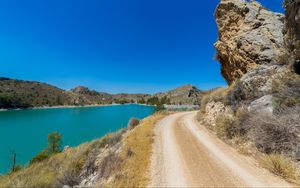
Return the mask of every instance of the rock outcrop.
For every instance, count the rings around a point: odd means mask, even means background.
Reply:
[[[238,79],[251,70],[255,69],[258,65],[269,64],[286,51],[283,38],[284,15],[278,13],[274,13],[266,9],[258,3],[254,1],[248,2],[244,0],[221,0],[221,1],[216,10],[215,14],[219,35],[218,40],[215,44],[215,48],[217,49],[217,56],[222,66],[222,74],[229,84]]]
[[[285,44],[287,48],[292,56],[289,56],[289,61],[293,61],[291,62],[294,63],[295,70],[299,75],[300,73],[300,0],[286,0],[285,3],[285,12],[286,16],[285,19],[284,34]]]
[[[203,120],[203,123],[207,124],[213,127],[215,127],[217,120],[219,117],[224,116],[231,118],[233,117],[233,112],[230,107],[226,106],[221,102],[210,102],[206,105],[205,110],[205,115],[202,120]]]
[[[165,97],[169,99],[170,99],[170,103],[176,105],[197,105],[199,104],[204,93],[204,92],[192,85],[185,85],[181,87],[179,87],[177,88],[164,93],[158,93],[153,96],[156,97],[161,98]]]

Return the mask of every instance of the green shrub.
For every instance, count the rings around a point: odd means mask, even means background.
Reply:
[[[156,105],[155,112],[158,112],[166,110],[167,109],[163,106],[165,105],[158,105],[157,107]]]
[[[36,156],[30,161],[30,164],[37,163],[35,162],[40,162],[48,158],[54,154],[59,153],[62,151],[62,140],[61,142],[62,135],[57,132],[55,132],[48,135],[48,146],[43,150]]]
[[[49,153],[46,151],[44,150],[30,160],[30,165],[37,162],[40,162],[48,158],[49,157],[50,157]]]
[[[11,169],[13,170],[9,173],[11,173],[17,172],[23,169],[24,167],[21,165],[17,165],[13,168],[15,169]]]
[[[161,98],[158,98],[157,96],[153,96],[155,97],[152,97],[147,100],[147,104],[152,105],[161,106],[165,104],[170,104],[170,100],[169,98],[165,96]]]
[[[62,151],[62,140],[61,142],[62,135],[57,132],[55,132],[48,135],[48,148],[47,148],[49,153],[51,154],[58,153]]]

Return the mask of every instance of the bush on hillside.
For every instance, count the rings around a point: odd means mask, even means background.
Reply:
[[[42,151],[37,155],[31,159],[29,164],[31,164],[35,163],[40,162],[48,158],[50,155],[47,151],[44,150]]]
[[[102,178],[107,178],[115,171],[119,169],[122,163],[122,159],[119,155],[114,152],[110,152],[102,161],[99,167],[99,176]]]
[[[291,157],[296,160],[300,160],[300,147],[299,128],[300,108],[297,108],[283,114],[279,116],[276,116],[264,113],[258,113],[250,114],[248,119],[244,122],[243,127],[248,131],[248,137],[255,145],[261,152],[269,154],[274,153],[283,153]]]
[[[54,154],[58,153],[62,151],[62,140],[61,142],[62,135],[57,132],[55,132],[48,135],[48,146],[37,155],[31,159],[30,164],[37,163],[35,162],[40,162],[48,158]]]
[[[131,118],[128,124],[128,128],[131,129],[132,129],[139,125],[140,121],[139,119],[135,118]]]
[[[62,187],[66,185],[71,186],[71,187],[75,186],[79,184],[81,179],[80,180],[79,174],[76,170],[72,169],[71,169],[67,171],[60,177],[59,177],[57,181],[58,181],[57,185],[58,187]]]
[[[140,104],[146,104],[146,102],[144,98],[140,98],[142,99],[139,99],[137,103]]]
[[[215,130],[218,136],[220,137],[224,137],[228,139],[232,139],[235,137],[241,136],[245,134],[245,132],[240,122],[237,118],[233,117],[225,116],[220,116],[216,121]]]
[[[171,103],[169,98],[165,96],[161,98],[159,98],[155,96],[153,97],[152,97],[147,100],[147,104],[152,105],[161,106],[165,104],[169,104]]]
[[[225,102],[226,105],[230,105],[233,110],[235,111],[242,106],[250,104],[251,102],[260,97],[263,96],[263,93],[259,91],[258,91],[257,87],[252,87],[248,86],[240,81],[237,81],[233,84],[232,84],[228,90],[226,97]],[[256,81],[259,82],[259,80]]]
[[[205,113],[205,109],[207,104],[210,102],[220,102],[224,103],[226,101],[224,101],[228,91],[228,88],[218,88],[204,95],[201,100],[201,112],[204,113]]]
[[[269,154],[271,155],[267,155],[264,161],[264,166],[268,169],[275,174],[284,178],[291,181],[296,183],[298,181],[299,184],[299,175],[297,171],[297,169],[294,162],[289,158],[285,157],[284,155],[278,154]]]
[[[274,100],[275,108],[276,112],[279,112],[278,115],[282,109],[291,108],[291,107],[300,106],[300,76],[295,73],[290,72],[281,77],[280,79],[273,81],[272,85],[272,89]]]
[[[157,107],[156,105],[155,112],[159,112],[164,111],[167,109],[163,106],[165,105],[158,105]]]
[[[57,132],[55,132],[48,135],[48,145],[47,149],[50,154],[53,154],[58,153],[62,151],[62,140],[61,142],[62,135]]]

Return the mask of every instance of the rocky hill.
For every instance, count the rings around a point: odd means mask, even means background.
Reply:
[[[231,86],[227,88],[220,88],[203,97],[201,104],[202,108],[199,114],[199,120],[206,125],[220,137],[230,143],[236,143],[236,139],[240,140],[238,147],[249,154],[257,155],[256,151],[262,153],[270,170],[292,182],[300,182],[300,178],[296,170],[300,165],[300,136],[300,125],[298,120],[300,116],[300,78],[299,73],[300,51],[300,24],[299,19],[300,0],[285,0],[285,16],[281,14],[272,12],[255,1],[235,0],[221,0],[216,10],[215,15],[218,28],[219,36],[215,46],[221,66],[221,73]],[[274,166],[275,159],[281,170]]]
[[[67,92],[63,90],[47,84],[43,83],[27,81],[23,81],[19,80],[4,78],[0,78],[0,108],[21,108],[39,106],[44,106],[65,105],[69,105],[73,104],[73,97]]]
[[[171,104],[178,105],[185,104],[192,105],[196,105],[200,104],[201,98],[205,92],[200,90],[194,86],[192,85],[184,85],[186,86],[179,87],[177,88],[164,93],[158,93],[154,95],[154,97],[158,97],[160,99],[165,97],[165,98],[169,99],[169,103]]]
[[[112,99],[112,95],[107,93],[102,92],[98,92],[94,90],[90,90],[89,88],[83,86],[79,86],[72,89],[71,88],[71,92],[76,95],[81,99],[84,101],[88,102],[90,104],[111,104],[113,100]],[[79,101],[76,103],[80,103]]]
[[[157,100],[150,100],[153,99],[160,99],[164,97],[171,101],[172,104],[192,104],[199,103],[201,95],[201,91],[190,85],[175,89],[166,93],[160,93],[152,96],[148,94],[129,94],[125,93],[117,94],[110,94],[108,93],[95,91],[83,86],[79,86],[69,91],[66,91],[51,85],[44,83],[30,81],[26,81],[6,78],[0,78],[0,108],[8,109],[9,108],[24,108],[50,106],[90,105],[96,105],[118,103],[122,104],[129,103],[138,103],[145,104],[149,101],[155,102],[152,104],[156,104]]]
[[[222,73],[225,79],[230,83],[242,77],[244,74],[260,65],[267,65],[276,60],[274,59],[284,53],[286,49],[285,49],[282,30],[284,23],[284,16],[281,14],[272,12],[268,10],[255,1],[247,2],[243,0],[222,0],[216,9],[215,16],[218,28],[219,37],[217,42],[215,43],[215,47],[217,50],[217,58],[219,59],[222,66]]]

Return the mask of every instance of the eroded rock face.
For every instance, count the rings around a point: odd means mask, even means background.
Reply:
[[[247,2],[244,0],[221,0],[221,1],[216,10],[215,15],[218,28],[219,37],[217,42],[215,43],[215,47],[217,50],[217,58],[219,59],[222,66],[222,73],[225,79],[230,83],[240,78],[249,71],[255,69],[258,65],[265,64],[269,64],[286,51],[283,38],[283,34],[284,16],[281,14],[269,11],[256,2]]]
[[[289,50],[292,55],[292,59],[289,59],[295,63],[295,69],[298,74],[300,74],[300,0],[286,0],[285,10],[286,18],[285,16],[284,37],[286,46]]]

